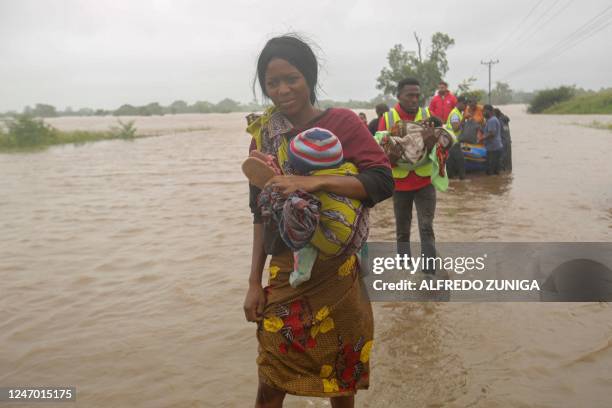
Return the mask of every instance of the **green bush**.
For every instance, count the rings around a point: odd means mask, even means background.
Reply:
[[[51,144],[57,139],[58,133],[56,129],[44,123],[41,119],[37,119],[27,115],[20,115],[7,121],[8,134],[4,135],[5,141],[5,146],[10,147],[27,147],[40,145]]]
[[[4,129],[3,125],[4,124],[0,122],[0,148],[6,148],[10,146],[10,141],[9,136]]]
[[[137,130],[134,125],[134,121],[122,122],[121,120],[117,120],[119,126],[111,127],[111,132],[116,138],[127,139],[133,139],[136,135]]]
[[[549,108],[559,103],[569,100],[574,96],[576,91],[574,87],[563,86],[556,88],[543,90],[536,93],[527,110],[530,113],[540,113]]]
[[[545,110],[543,113],[560,114],[612,114],[612,89],[605,89],[598,92],[587,92],[581,95],[577,95],[569,100],[555,105]]]
[[[118,126],[113,126],[107,131],[90,131],[84,130],[62,131],[58,130],[38,119],[26,115],[22,115],[4,121],[5,123],[0,122],[0,152],[9,152],[36,149],[53,145],[70,143],[79,144],[101,140],[108,140],[117,139],[132,140],[138,136],[136,134],[137,130],[134,125],[134,121],[124,122],[118,120]]]
[[[475,102],[482,103],[485,99],[486,93],[484,90],[476,89],[474,90],[470,90],[463,92],[459,95],[456,96],[462,96],[468,99],[468,100],[473,99],[477,101]]]

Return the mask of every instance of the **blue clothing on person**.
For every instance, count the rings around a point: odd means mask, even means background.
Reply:
[[[485,137],[484,144],[487,151],[495,151],[499,150],[503,148],[501,133],[502,127],[500,122],[497,117],[493,116],[487,119],[484,129],[484,133]],[[491,133],[494,133],[494,137],[489,139],[485,138]]]

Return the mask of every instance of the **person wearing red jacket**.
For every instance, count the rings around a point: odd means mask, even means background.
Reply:
[[[444,81],[440,81],[438,88],[438,92],[430,102],[429,109],[432,115],[436,116],[446,123],[448,117],[450,113],[457,104],[457,100],[455,96],[448,90],[448,84]]]

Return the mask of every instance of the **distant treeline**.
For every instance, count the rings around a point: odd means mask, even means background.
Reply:
[[[256,111],[261,110],[261,106],[254,102],[249,104],[243,104],[229,98],[226,98],[215,104],[207,101],[198,101],[192,104],[179,100],[175,101],[167,106],[163,106],[159,103],[155,102],[140,106],[125,104],[114,110],[83,108],[76,110],[69,107],[62,111],[53,106],[48,104],[38,103],[34,107],[26,106],[21,113],[30,116],[41,117],[45,118],[63,116],[146,116],[187,113],[220,113]],[[19,112],[6,112],[2,116],[15,116]]]
[[[147,116],[173,114],[198,113],[256,112],[265,110],[266,106],[255,102],[244,104],[229,98],[226,98],[215,104],[207,101],[200,101],[190,104],[182,100],[177,100],[167,106],[163,106],[156,102],[141,106],[125,104],[114,110],[83,108],[75,110],[68,106],[65,110],[60,110],[49,104],[38,103],[34,107],[26,106],[21,113],[13,111],[2,113],[0,115],[6,117],[22,114],[30,116],[46,118],[62,116]],[[394,98],[380,95],[368,101],[351,100],[347,101],[336,101],[327,99],[319,101],[319,107],[326,108],[334,106],[358,109],[372,109],[379,103],[394,104]]]
[[[0,113],[0,117],[12,117],[22,114],[30,116],[46,118],[62,116],[145,116],[196,113],[261,112],[268,106],[253,102],[245,104],[229,98],[226,98],[215,104],[207,101],[200,101],[190,104],[182,100],[178,100],[165,107],[155,102],[140,106],[125,104],[114,110],[83,108],[75,110],[70,107],[60,110],[49,104],[38,103],[34,107],[26,106],[22,112],[9,111],[4,113]],[[497,105],[502,105],[514,103],[521,103],[532,104],[533,108],[530,112],[535,113],[540,112],[557,103],[568,100],[576,96],[593,95],[598,92],[565,86],[553,89],[529,92],[512,90],[506,83],[498,82],[492,90],[492,104]],[[367,101],[352,100],[344,101],[337,101],[329,99],[318,100],[318,105],[323,109],[331,107],[342,107],[354,109],[373,109],[377,104],[384,103],[391,107],[397,102],[394,96],[381,94]],[[455,90],[456,95],[462,95],[474,98],[483,103],[487,100],[485,91],[478,89],[470,89],[468,85]]]
[[[516,90],[511,89],[508,83],[500,82],[496,82],[491,91],[491,104],[496,105],[519,104],[528,104],[534,96],[535,92]],[[488,103],[488,98],[487,91],[480,89],[473,89],[472,87],[477,78],[471,77],[459,84],[458,88],[455,92],[455,96],[463,96],[469,99],[474,99],[478,102],[483,103]]]

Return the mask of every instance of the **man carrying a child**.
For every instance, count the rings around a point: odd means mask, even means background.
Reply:
[[[395,187],[393,198],[396,228],[397,252],[401,255],[405,254],[411,257],[410,242],[410,234],[413,204],[416,208],[421,244],[421,251],[424,256],[432,258],[436,256],[435,239],[433,224],[436,206],[436,188],[432,183],[433,168],[431,161],[409,171],[392,162]],[[400,121],[427,122],[430,116],[429,110],[420,106],[420,82],[414,78],[405,78],[398,83],[397,90],[398,103],[380,118],[378,130],[383,131],[391,130],[394,124]],[[426,150],[431,153],[432,149],[440,149],[440,162],[434,175],[437,180],[446,179],[446,187],[448,183],[444,168],[447,151],[442,151],[442,147],[437,143],[437,139],[433,132],[425,132],[423,140]],[[424,267],[423,273],[434,274],[436,270],[432,267]]]

